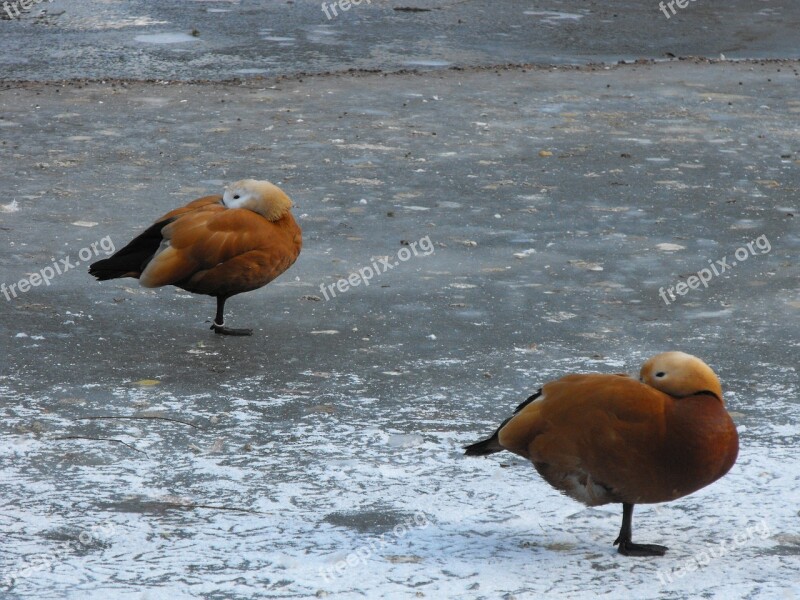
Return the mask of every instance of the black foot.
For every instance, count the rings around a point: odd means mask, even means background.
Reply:
[[[616,540],[613,545],[619,545],[618,552],[623,555],[628,556],[636,556],[640,557],[649,556],[663,556],[669,548],[664,546],[653,544],[639,544],[628,541],[621,542]]]
[[[632,542],[632,520],[634,504],[630,503],[623,503],[623,519],[621,528],[618,536],[614,542],[614,546],[619,545],[618,552],[626,556],[663,556],[666,552],[668,548],[664,546],[652,544],[637,544]]]
[[[210,329],[216,333],[221,335],[242,336],[250,336],[254,333],[252,329],[241,329],[229,328],[215,324],[213,324]]]

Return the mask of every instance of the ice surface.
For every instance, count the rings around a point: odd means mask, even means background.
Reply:
[[[149,34],[145,34],[134,36],[136,41],[154,44],[171,44],[201,41],[197,38],[185,33],[177,32],[164,32],[166,33]]]
[[[460,71],[402,75],[364,74],[216,85],[147,83],[14,84],[0,96],[8,119],[20,126],[2,128],[9,159],[4,178],[22,210],[0,214],[0,283],[15,283],[109,235],[119,247],[162,213],[233,179],[254,175],[278,182],[295,200],[304,231],[304,251],[291,271],[266,288],[229,300],[229,324],[256,328],[253,338],[228,340],[208,331],[214,301],[171,289],[145,290],[131,280],[97,283],[81,267],[8,301],[0,294],[0,486],[2,490],[0,574],[0,598],[421,598],[791,599],[798,596],[800,490],[796,265],[800,244],[793,209],[800,170],[779,158],[796,140],[796,74],[775,64],[712,65],[683,62],[608,69]],[[663,559],[620,558],[612,545],[620,523],[619,506],[587,509],[550,489],[528,464],[510,455],[465,459],[461,447],[486,435],[541,383],[569,372],[635,372],[646,357],[671,348],[703,356],[719,374],[741,436],[741,456],[730,473],[707,489],[669,504],[635,510],[635,539],[670,546]],[[773,248],[667,306],[657,293],[761,234],[769,236]],[[363,285],[325,301],[319,289],[425,236],[433,241],[436,253],[411,259]],[[744,99],[708,102],[709,88]],[[774,111],[758,111],[766,96],[781,100]]]

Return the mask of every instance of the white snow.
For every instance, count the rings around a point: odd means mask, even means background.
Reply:
[[[6,422],[17,433],[0,438],[3,461],[0,479],[6,492],[0,522],[6,541],[0,562],[9,593],[25,597],[145,598],[266,597],[405,598],[618,598],[622,588],[635,598],[790,598],[798,592],[797,568],[800,540],[796,533],[800,480],[798,410],[793,386],[779,385],[748,401],[740,457],[730,473],[711,486],[670,504],[636,507],[633,539],[670,546],[665,558],[622,558],[612,546],[621,518],[618,505],[588,509],[552,490],[525,461],[505,453],[486,458],[464,458],[461,447],[491,432],[498,419],[475,426],[470,408],[478,398],[462,397],[463,413],[440,412],[446,395],[421,395],[396,403],[359,394],[365,383],[357,374],[300,372],[276,389],[259,376],[230,385],[228,393],[176,397],[162,387],[113,389],[116,404],[149,404],[145,414],[178,417],[203,429],[167,421],[99,421],[79,425],[53,397],[28,398],[0,385],[6,404]],[[57,438],[71,435],[116,439],[128,444]],[[306,407],[301,417],[274,417],[299,405]],[[336,386],[321,397],[317,381]],[[260,402],[238,398],[259,390]],[[41,406],[62,407],[42,413]],[[731,400],[741,406],[741,392]]]

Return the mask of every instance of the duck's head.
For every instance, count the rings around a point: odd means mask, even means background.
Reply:
[[[711,368],[699,358],[683,352],[673,351],[659,354],[646,361],[640,370],[640,381],[669,395],[678,398],[705,393],[710,394],[722,401],[722,389],[719,379]]]
[[[230,209],[240,208],[247,209],[257,213],[272,221],[276,221],[289,212],[293,204],[290,198],[277,186],[267,181],[245,179],[233,183],[226,188],[222,201],[223,205]]]

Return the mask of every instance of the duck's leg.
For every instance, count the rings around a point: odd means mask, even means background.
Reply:
[[[252,329],[238,329],[228,328],[224,326],[224,306],[227,296],[217,296],[217,306],[215,318],[211,328],[215,333],[223,335],[244,336],[249,336],[253,333]]]
[[[664,546],[653,544],[637,544],[632,542],[632,519],[634,504],[623,503],[623,516],[622,525],[618,536],[613,545],[619,545],[618,553],[628,556],[663,556],[668,548]]]

